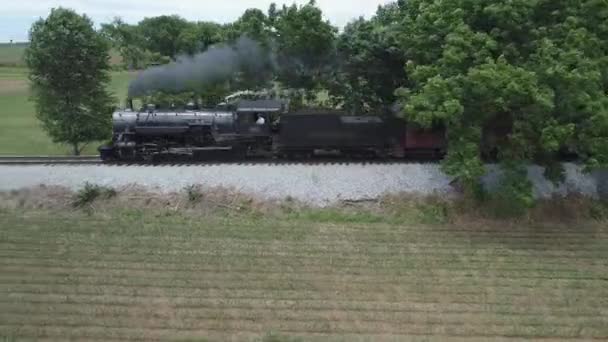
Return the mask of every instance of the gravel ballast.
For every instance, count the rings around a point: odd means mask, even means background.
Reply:
[[[198,185],[205,187],[224,187],[268,199],[283,199],[289,197],[314,205],[327,205],[342,200],[357,200],[378,198],[382,195],[404,193],[423,195],[438,193],[447,195],[455,192],[450,183],[452,179],[445,175],[437,164],[338,164],[316,165],[297,164],[289,165],[254,164],[249,165],[223,164],[217,165],[174,166],[123,166],[89,165],[70,166],[66,165],[45,166],[41,165],[19,166],[0,166],[0,191],[9,191],[41,185],[62,186],[75,190],[81,188],[86,182],[118,188],[134,185],[146,188],[150,191],[162,193],[181,191],[187,186]],[[598,197],[598,174],[584,174],[579,166],[566,164],[566,182],[558,187],[544,179],[542,167],[530,167],[529,175],[535,186],[536,196],[543,198],[574,193]],[[497,177],[494,168],[490,167],[490,173],[485,179],[488,184],[495,184]]]

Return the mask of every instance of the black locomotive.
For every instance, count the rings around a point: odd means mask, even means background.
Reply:
[[[405,121],[394,116],[355,116],[337,111],[325,110],[308,110],[289,112],[285,102],[274,100],[242,100],[230,105],[221,105],[214,109],[203,110],[192,104],[180,109],[173,108],[163,109],[150,105],[143,109],[136,111],[131,108],[113,113],[113,137],[111,145],[100,147],[101,158],[105,161],[149,161],[190,158],[196,160],[230,157],[244,158],[251,157],[280,158],[307,158],[321,154],[349,157],[382,158],[402,158],[414,155],[440,156],[445,152],[446,142],[443,130],[421,130],[407,125]]]

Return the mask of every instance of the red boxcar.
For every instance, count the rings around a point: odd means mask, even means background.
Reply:
[[[406,157],[411,156],[423,156],[427,155],[430,157],[439,157],[444,155],[446,151],[447,145],[446,133],[444,127],[437,127],[429,129],[422,129],[408,123],[403,143],[403,149]]]

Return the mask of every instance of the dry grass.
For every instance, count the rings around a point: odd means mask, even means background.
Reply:
[[[74,210],[70,204],[74,195],[62,188],[40,188],[0,195],[0,337],[23,339],[238,341],[418,341],[602,340],[608,337],[608,226],[600,222],[580,221],[575,225],[560,223],[519,223],[476,220],[472,225],[453,221],[449,206],[444,222],[422,224],[443,211],[441,199],[385,199],[381,202],[324,209],[308,209],[294,202],[280,204],[263,202],[226,189],[189,189],[202,197],[188,192],[163,196],[140,195],[136,189],[122,189],[114,200],[94,202],[89,210]],[[586,207],[582,200],[575,206]]]
[[[24,92],[28,90],[28,82],[25,80],[0,79],[0,94],[5,94],[3,93],[10,94],[20,92]]]

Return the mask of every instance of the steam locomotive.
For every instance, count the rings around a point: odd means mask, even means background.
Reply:
[[[218,158],[278,158],[301,159],[321,155],[368,158],[406,158],[416,156],[439,158],[446,152],[445,131],[439,127],[431,130],[420,129],[393,115],[377,116],[354,116],[340,111],[324,110],[304,110],[289,112],[287,103],[279,100],[240,100],[231,104],[224,103],[213,109],[203,109],[192,103],[182,108],[156,108],[153,104],[134,111],[132,102],[127,109],[113,113],[113,136],[111,144],[99,148],[102,161],[160,161],[178,159],[208,160]]]

